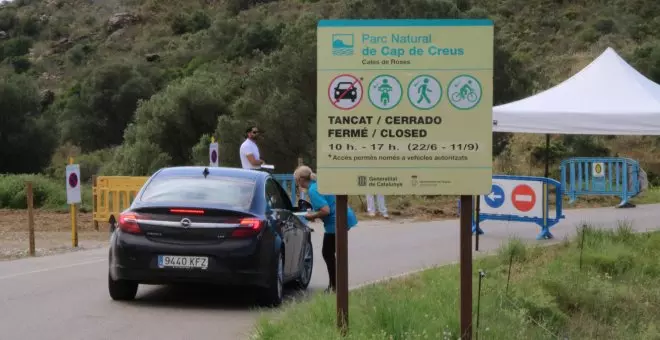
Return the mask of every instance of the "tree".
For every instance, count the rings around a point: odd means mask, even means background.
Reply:
[[[144,175],[155,170],[153,166],[176,165],[186,165],[191,161],[193,146],[197,144],[201,135],[212,132],[217,123],[218,116],[228,114],[228,96],[232,93],[231,89],[233,85],[231,77],[223,73],[211,72],[202,69],[197,71],[191,76],[174,83],[147,101],[142,102],[136,112],[135,123],[128,126],[124,135],[124,143],[118,150],[113,161],[115,165],[110,169],[112,173]]]
[[[132,118],[140,100],[147,99],[156,92],[159,86],[158,78],[134,66],[119,63],[107,65],[93,70],[86,79],[73,88],[69,96],[65,97],[60,116],[63,143],[69,141],[80,146],[83,152],[87,152],[121,144],[124,130]]]
[[[42,171],[49,161],[51,153],[54,149],[56,139],[55,130],[51,128],[52,124],[48,119],[40,114],[40,97],[36,86],[32,80],[23,75],[3,75],[0,80],[0,173],[34,173]]]
[[[287,25],[281,33],[280,42],[287,42],[282,48],[265,57],[249,71],[242,84],[244,91],[231,107],[232,117],[222,117],[218,124],[216,135],[220,140],[220,148],[228,152],[221,152],[221,160],[226,164],[240,164],[238,158],[238,149],[245,137],[243,133],[247,126],[256,123],[264,134],[260,147],[262,156],[267,162],[284,172],[293,170],[300,155],[312,160],[315,156],[316,78],[316,23],[319,17],[313,14],[305,14],[296,21]]]

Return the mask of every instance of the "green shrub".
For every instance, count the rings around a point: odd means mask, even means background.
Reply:
[[[3,9],[0,13],[0,30],[5,31],[11,30],[15,25],[17,23],[16,12],[13,10],[5,10]]]
[[[175,35],[180,35],[186,33],[194,33],[202,30],[207,29],[211,26],[211,19],[203,10],[198,10],[191,14],[192,15],[188,15],[181,13],[177,13],[171,18],[170,27],[172,31]]]
[[[32,181],[33,185],[33,206],[36,208],[42,208],[52,210],[61,210],[67,208],[66,195],[66,189],[64,175],[61,176],[61,180],[56,180],[40,174],[28,174],[12,175],[0,174],[0,208],[9,209],[27,209],[27,190],[26,181]],[[82,182],[81,186],[83,191],[82,205],[80,211],[89,211],[91,208],[91,185]]]
[[[21,20],[20,25],[20,29],[22,33],[28,36],[35,37],[39,35],[40,30],[40,26],[39,19],[35,16],[28,16],[22,19]]]
[[[9,61],[13,68],[16,73],[19,74],[26,72],[31,68],[32,64],[27,57],[23,56],[18,56],[20,57],[13,57],[9,58]]]
[[[595,30],[603,34],[608,34],[613,33],[616,31],[616,27],[615,23],[612,19],[606,18],[601,18],[595,22],[593,26]]]
[[[64,179],[58,184],[53,180],[42,175],[0,175],[0,207],[14,209],[23,209],[27,208],[27,195],[25,182],[29,180],[33,182],[33,203],[35,207],[46,207],[44,206],[54,207],[66,205],[66,196]]]
[[[600,34],[594,28],[590,27],[585,29],[579,34],[579,36],[580,40],[585,43],[591,44],[595,42],[600,38]]]
[[[187,18],[184,14],[180,13],[177,13],[171,20],[170,27],[173,33],[177,35],[183,34],[187,32],[188,32],[188,23]]]
[[[74,158],[74,162],[80,165],[81,177],[81,181],[86,182],[91,181],[93,175],[99,175],[102,167],[112,159],[113,153],[113,149],[109,148],[110,149],[103,149],[85,154],[79,155]],[[68,158],[61,148],[53,157],[50,165],[46,171],[46,174],[51,178],[61,178],[65,173],[66,166],[68,163]],[[78,154],[75,150],[73,154]]]
[[[30,38],[24,37],[17,37],[8,40],[1,45],[0,55],[0,59],[22,56],[28,53],[34,42]]]
[[[70,62],[75,65],[78,66],[82,64],[88,56],[93,50],[93,48],[86,44],[77,44],[71,48],[67,53]]]
[[[195,32],[207,29],[211,26],[211,18],[202,10],[198,10],[193,13],[189,19],[189,26],[192,32]]]

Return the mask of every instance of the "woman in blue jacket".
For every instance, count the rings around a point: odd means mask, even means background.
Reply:
[[[294,173],[294,178],[298,186],[306,189],[313,209],[305,215],[306,220],[313,221],[318,218],[322,220],[325,229],[322,248],[322,255],[327,266],[329,281],[329,285],[326,291],[336,291],[336,268],[335,245],[336,205],[336,197],[333,195],[326,195],[318,192],[317,181],[316,174],[312,172],[311,168],[307,166],[299,166]],[[349,230],[358,223],[356,216],[352,209],[348,206],[347,211],[347,223]]]

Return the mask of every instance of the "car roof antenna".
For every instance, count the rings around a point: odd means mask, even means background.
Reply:
[[[206,178],[209,174],[210,173],[207,167],[206,166],[203,172],[204,177]]]

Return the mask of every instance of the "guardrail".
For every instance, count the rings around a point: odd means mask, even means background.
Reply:
[[[576,157],[563,160],[560,167],[561,171],[561,183],[564,188],[564,192],[570,199],[569,204],[573,204],[578,196],[587,195],[612,196],[617,196],[621,198],[621,202],[617,207],[632,206],[628,201],[639,194],[643,189],[640,180],[640,176],[643,172],[640,167],[639,162],[629,158],[607,157]]]
[[[486,220],[534,223],[542,229],[537,236],[537,240],[554,238],[549,229],[564,219],[562,203],[562,190],[561,183],[553,179],[543,177],[527,176],[494,175],[490,194],[473,197],[472,218],[472,233],[485,234],[480,223]],[[555,196],[555,202],[554,217],[551,213],[549,196],[554,192]],[[478,215],[476,209],[476,199],[480,199]],[[478,218],[479,227],[476,222]]]
[[[94,176],[92,189],[93,195],[93,199],[92,210],[94,227],[98,229],[99,223],[109,223],[113,225],[119,213],[129,207],[138,192],[150,176]],[[296,186],[292,174],[274,174],[273,176],[283,187],[288,193],[293,204],[297,205]],[[300,192],[301,198],[304,198],[303,192]]]

